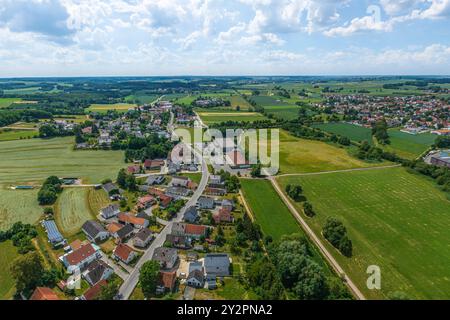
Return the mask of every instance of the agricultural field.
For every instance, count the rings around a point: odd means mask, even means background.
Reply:
[[[101,190],[96,190],[93,188],[89,188],[87,198],[88,196],[88,203],[91,214],[95,215],[99,214],[99,211],[110,204],[110,201],[108,196],[104,190],[100,189]]]
[[[15,292],[15,285],[14,280],[11,275],[10,269],[12,265],[12,263],[19,255],[17,251],[17,248],[13,246],[11,241],[0,242],[0,300],[11,300]]]
[[[298,233],[303,233],[297,221],[293,217],[272,186],[270,182],[266,180],[257,180],[241,179],[242,190],[246,200],[257,222],[261,227],[264,234],[272,236],[274,240],[279,240],[284,235],[288,235]]]
[[[46,140],[38,139],[0,142],[0,185],[18,183],[40,182],[52,174],[61,177],[81,177],[85,183],[100,183],[103,179],[110,178],[114,178],[119,170],[125,166],[123,152],[119,151],[73,151],[73,137],[66,137]]]
[[[387,133],[389,134],[391,143],[384,148],[387,150],[395,153],[401,157],[408,159],[414,159],[418,157],[423,153],[429,149],[429,147],[433,145],[437,137],[438,136],[430,133],[425,133],[416,135],[412,135],[407,133],[402,132],[398,129],[392,129]]]
[[[250,110],[248,109],[252,107],[251,106],[245,99],[238,95],[232,95],[234,96],[230,97],[231,106],[234,110],[235,109],[240,106],[240,110],[247,111],[245,110]]]
[[[0,98],[0,109],[3,108],[9,107],[12,104],[16,102],[19,102],[23,99],[17,98]]]
[[[15,223],[20,221],[25,223],[35,224],[43,214],[43,209],[38,204],[37,197],[38,189],[30,190],[13,190],[9,189],[9,186],[0,184],[0,230],[7,230]]]
[[[134,94],[136,95],[131,95],[126,97],[125,99],[126,103],[133,104],[150,104],[157,100],[159,97],[159,95],[143,94]]]
[[[391,292],[405,292],[409,298],[430,299],[446,299],[450,288],[450,246],[450,235],[448,231],[450,227],[450,218],[449,214],[450,202],[446,194],[440,191],[433,182],[422,176],[409,173],[403,168],[390,168],[376,170],[304,176],[294,176],[277,178],[283,189],[289,184],[299,184],[303,187],[305,196],[315,209],[317,216],[306,219],[317,235],[321,236],[322,228],[327,218],[331,216],[339,218],[347,228],[350,238],[353,242],[353,258],[347,258],[343,256],[323,239],[323,241],[352,279],[369,299],[387,298]],[[382,274],[382,291],[369,291],[365,285],[367,279],[366,268],[371,265],[380,266]],[[293,203],[298,208],[301,213],[301,203]]]
[[[327,132],[347,137],[351,140],[358,142],[366,141],[373,145],[372,134],[371,129],[367,128],[346,123],[327,123],[323,124],[318,124],[313,126]]]
[[[250,112],[198,112],[199,115],[204,123],[208,125],[218,123],[229,121],[251,122],[258,121],[267,120],[267,118],[260,113]]]
[[[69,237],[78,233],[85,222],[96,218],[91,212],[89,206],[89,188],[66,188],[59,197],[55,207],[55,220],[59,229],[65,237]]]
[[[40,134],[36,131],[30,130],[0,130],[0,142],[5,141],[19,140],[26,139],[30,139],[39,135]]]
[[[128,111],[130,109],[137,107],[137,105],[136,104],[126,103],[118,103],[114,104],[93,104],[88,108],[85,110],[88,112],[92,112],[105,113],[110,110],[114,110],[118,112],[122,112],[124,113]]]

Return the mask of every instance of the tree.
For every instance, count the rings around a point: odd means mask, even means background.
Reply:
[[[312,206],[309,202],[304,202],[303,204],[303,208],[304,212],[307,216],[311,217],[315,216],[315,213]]]
[[[260,163],[257,164],[252,167],[251,174],[251,176],[254,178],[259,177],[261,176],[261,172],[262,166]]]
[[[325,225],[323,229],[323,234],[326,239],[345,256],[350,257],[352,254],[352,244],[351,240],[347,236],[347,231],[343,223],[335,218],[330,217],[327,220]]]
[[[286,189],[287,191],[288,196],[297,202],[302,200],[302,195],[303,189],[300,185],[296,185],[292,186],[293,185],[288,185]]]
[[[127,175],[125,169],[121,169],[118,174],[117,179],[117,184],[121,187],[125,189],[126,189],[127,184],[126,177],[127,179]]]
[[[42,277],[44,273],[44,269],[39,254],[35,252],[30,252],[15,259],[12,264],[11,271],[12,276],[14,279],[17,292],[25,291],[30,292],[40,285]]]
[[[57,199],[57,196],[56,192],[50,189],[46,188],[42,189],[38,192],[38,201],[40,205],[51,205],[55,203]]]
[[[160,267],[159,263],[156,261],[148,261],[143,265],[141,269],[139,278],[141,287],[145,297],[149,298],[155,294],[158,281],[159,277]]]
[[[440,136],[436,139],[435,144],[436,148],[449,148],[450,146],[450,137],[446,136]]]
[[[103,286],[102,287],[100,292],[96,299],[97,300],[104,300],[108,301],[113,300],[118,295],[119,291],[119,286],[120,288],[118,281],[110,281],[107,285]]]

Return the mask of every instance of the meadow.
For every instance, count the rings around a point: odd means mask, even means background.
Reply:
[[[390,129],[388,133],[389,133],[391,144],[385,147],[386,150],[397,153],[401,157],[408,159],[415,159],[427,150],[428,150],[431,145],[433,145],[437,137],[438,136],[430,133],[425,133],[416,135],[412,135],[407,133],[402,132],[398,129]]]
[[[324,131],[335,134],[347,137],[351,140],[358,142],[366,141],[373,145],[371,129],[367,128],[346,123],[326,123],[324,124],[318,124],[313,127],[318,128]]]
[[[17,98],[0,98],[0,109],[3,108],[9,107],[13,103],[21,101],[23,99]]]
[[[39,135],[40,134],[36,131],[30,130],[0,130],[0,142],[3,141],[10,141],[15,140],[30,139]]]
[[[88,112],[92,112],[105,113],[110,110],[114,110],[118,112],[122,112],[124,113],[128,111],[130,109],[137,107],[137,105],[136,104],[126,103],[117,103],[115,104],[95,104],[89,105],[91,106],[85,110]]]
[[[293,217],[274,189],[269,181],[265,180],[259,180],[241,179],[242,190],[246,200],[251,209],[254,216],[257,222],[261,227],[264,234],[272,236],[274,240],[279,240],[283,235],[298,234],[302,234],[303,232],[298,223]]]
[[[245,99],[238,95],[234,95],[230,98],[231,106],[234,110],[235,109],[240,106],[240,110],[250,110],[248,109],[252,107],[251,106]]]
[[[212,124],[230,121],[251,122],[258,121],[267,120],[267,118],[261,114],[253,112],[199,112],[198,114],[206,125]]]
[[[18,256],[17,248],[13,246],[11,241],[0,242],[0,300],[11,300],[15,292],[15,285],[14,280],[11,275],[10,269],[12,265],[12,263]]]
[[[89,220],[95,219],[95,217],[90,210],[89,203],[89,188],[66,188],[59,197],[55,207],[55,220],[59,229],[65,237],[69,237],[78,233],[85,222]]]
[[[0,230],[7,230],[15,223],[20,221],[25,223],[35,224],[43,214],[43,209],[38,205],[37,198],[38,189],[30,190],[11,190],[5,185],[0,185]]]
[[[450,235],[448,231],[450,227],[450,218],[449,213],[450,203],[447,196],[436,187],[432,181],[421,176],[409,173],[403,167],[374,170],[304,176],[294,176],[277,178],[283,189],[288,184],[301,184],[308,201],[312,203],[317,215],[313,218],[305,218],[317,235],[321,237],[322,228],[327,218],[331,216],[339,218],[347,228],[350,238],[353,242],[353,257],[347,258],[343,256],[323,239],[322,240],[349,275],[367,297],[372,299],[387,298],[391,292],[405,292],[409,298],[430,299],[446,299],[450,290],[450,246]],[[366,270],[369,265],[378,265],[382,270],[382,291],[369,291],[366,286],[367,275]],[[297,208],[301,213],[301,203],[293,203]]]
[[[46,140],[38,139],[0,142],[0,184],[17,183],[40,182],[49,176],[54,175],[61,177],[81,177],[85,183],[100,183],[103,179],[115,177],[120,168],[125,167],[123,152],[119,151],[73,151],[73,137],[65,137]]]

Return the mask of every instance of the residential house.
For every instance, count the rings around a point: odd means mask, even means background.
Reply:
[[[145,195],[147,196],[140,197],[137,202],[137,208],[141,210],[147,209],[151,207],[152,205],[156,203],[156,199],[151,195]]]
[[[37,287],[30,298],[30,300],[35,301],[51,301],[60,300],[60,299],[53,290],[47,287]]]
[[[178,261],[178,252],[176,249],[170,248],[160,247],[155,250],[153,255],[152,260],[158,261],[160,264],[161,268],[168,270],[169,270],[173,269]]]
[[[85,292],[80,298],[82,300],[88,300],[86,301],[94,300],[98,297],[104,287],[106,287],[108,283],[107,282],[106,280],[102,280],[100,281]]]
[[[187,278],[186,283],[189,286],[196,288],[203,288],[205,283],[204,280],[205,280],[203,271],[198,270],[192,270],[194,271],[190,272]]]
[[[138,165],[132,165],[134,166],[129,166],[127,169],[128,174],[139,174],[141,171],[141,167]]]
[[[135,236],[133,240],[133,242],[134,246],[140,248],[144,248],[148,246],[153,239],[153,235],[151,231],[149,229],[145,228],[146,229],[141,229]]]
[[[213,213],[213,218],[216,224],[225,223],[232,223],[234,220],[233,216],[230,210],[225,208],[220,208],[219,210]]]
[[[83,274],[83,278],[92,286],[103,280],[107,280],[112,276],[114,272],[112,268],[102,260],[97,260],[89,264],[87,268]]]
[[[205,273],[207,280],[217,279],[215,277],[223,277],[230,276],[230,259],[228,254],[220,253],[212,253],[206,255],[203,262]]]
[[[170,187],[166,189],[166,194],[173,197],[188,197],[191,193],[192,192],[188,189],[184,187]]]
[[[170,234],[166,236],[166,242],[170,243],[172,247],[180,249],[187,249],[191,248],[191,241],[189,237],[184,235],[176,235]]]
[[[112,183],[107,183],[103,185],[102,186],[103,190],[109,195],[110,195],[115,192],[119,192],[119,187]]]
[[[228,199],[224,199],[222,202],[222,208],[227,209],[225,210],[233,211],[234,207],[234,205],[233,201]]]
[[[219,175],[211,175],[210,178],[210,184],[223,185],[224,185],[224,183],[221,176]]]
[[[101,259],[100,249],[94,245],[87,243],[88,244],[83,244],[80,248],[67,254],[62,257],[62,261],[71,274],[76,268],[83,270],[91,263],[95,260]]]
[[[159,159],[161,160],[153,160],[147,159],[149,160],[145,160],[144,165],[145,169],[150,171],[159,170],[164,166],[165,162],[166,161]]]
[[[164,176],[160,175],[156,175],[158,176],[149,176],[146,181],[146,185],[150,186],[155,185],[161,185],[164,181],[165,180]]]
[[[130,224],[135,228],[140,228],[138,229],[147,228],[149,225],[149,221],[145,219],[134,216],[129,213],[120,213],[118,216],[118,222],[125,225]]]
[[[215,202],[213,198],[203,196],[199,198],[197,202],[197,208],[201,210],[210,210],[214,209],[215,205]]]
[[[181,176],[175,176],[172,178],[171,185],[171,186],[176,187],[182,187],[187,188],[190,181],[191,180],[187,177]]]
[[[108,224],[106,228],[112,237],[117,238],[117,232],[124,227],[120,224],[116,222],[114,222],[112,223]]]
[[[176,275],[176,271],[168,272],[160,271],[159,276],[158,283],[156,291],[157,294],[164,294],[167,292],[173,292],[175,288],[177,276]]]
[[[159,204],[162,209],[164,209],[168,207],[173,200],[173,198],[167,195],[161,195],[159,198]]]
[[[215,196],[223,196],[227,194],[227,190],[224,188],[216,188],[209,186],[205,189],[205,194]]]
[[[125,244],[120,243],[114,250],[113,253],[114,258],[118,260],[120,260],[126,264],[130,263],[136,258],[137,254],[136,252],[132,250],[132,248]]]
[[[116,232],[116,236],[115,238],[122,242],[131,237],[134,233],[134,227],[130,224],[128,224],[124,226]]]
[[[183,219],[186,222],[193,223],[197,222],[200,218],[200,215],[196,207],[192,206],[187,209],[186,210],[184,214]]]
[[[88,239],[92,242],[103,241],[109,238],[109,232],[97,221],[91,220],[86,222],[82,225],[82,230],[85,234]]]
[[[112,204],[100,210],[100,214],[102,218],[107,220],[117,216],[120,212],[120,208],[118,204]]]

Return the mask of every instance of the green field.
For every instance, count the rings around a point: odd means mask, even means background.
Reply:
[[[14,280],[11,275],[10,268],[12,265],[12,263],[18,256],[17,248],[13,246],[11,241],[8,241],[0,243],[0,300],[8,300],[12,298],[15,292],[15,284]]]
[[[55,219],[59,229],[65,237],[69,237],[79,232],[82,226],[86,221],[94,219],[96,218],[91,212],[89,208],[89,188],[69,188],[64,190],[60,196],[56,205]]]
[[[408,173],[404,168],[392,168],[366,171],[278,178],[283,188],[288,184],[301,184],[307,198],[314,206],[317,216],[312,219],[308,218],[309,224],[319,237],[327,216],[335,216],[342,220],[346,227],[353,242],[353,258],[345,258],[327,243],[328,247],[353,280],[368,298],[386,298],[389,293],[398,291],[405,292],[410,298],[431,299],[448,299],[450,290],[450,235],[448,231],[450,227],[450,203],[446,195],[435,187],[434,183],[421,176]],[[382,274],[382,292],[369,291],[365,284],[367,279],[366,268],[371,265],[380,266]],[[300,204],[296,203],[297,208],[301,209]]]
[[[398,129],[390,129],[389,133],[391,144],[385,147],[389,151],[394,152],[401,157],[408,159],[414,159],[418,157],[427,150],[428,150],[431,145],[433,145],[437,137],[438,136],[430,133],[426,133],[415,135],[410,134],[402,132]]]
[[[274,240],[279,240],[282,236],[297,233],[303,233],[297,221],[293,217],[272,186],[270,182],[265,180],[257,180],[241,179],[242,190],[246,200],[251,209],[254,216],[258,223],[261,227],[264,234],[272,236]]]
[[[217,123],[225,122],[230,121],[251,122],[258,121],[267,120],[267,118],[261,114],[253,112],[198,112],[199,115],[206,125]]]
[[[327,123],[323,124],[318,124],[313,127],[319,128],[324,131],[343,136],[347,137],[351,140],[358,142],[366,141],[371,144],[373,143],[372,138],[372,133],[371,129],[367,128],[346,123]]]
[[[114,104],[93,104],[85,111],[92,112],[105,113],[109,110],[114,110],[118,112],[126,112],[130,109],[137,107],[137,105],[136,104],[124,103],[118,103]]]
[[[240,109],[241,110],[250,110],[248,109],[252,107],[251,106],[245,99],[240,96],[236,95],[235,95],[230,98],[231,106],[234,109],[236,109],[239,105]]]
[[[40,134],[36,131],[30,130],[13,130],[9,131],[9,130],[5,131],[0,130],[0,142],[5,141],[19,140],[26,139],[30,139],[39,135]]]
[[[0,142],[0,184],[15,183],[40,182],[52,174],[61,177],[78,177],[83,178],[86,183],[98,183],[107,178],[114,178],[121,167],[125,167],[123,155],[122,151],[73,151],[73,137],[66,137],[47,140],[37,139]]]
[[[43,213],[43,209],[38,205],[37,198],[38,189],[32,190],[11,190],[5,185],[0,185],[0,230],[7,230],[15,223],[20,221],[24,223],[28,223],[33,224],[37,222]]]
[[[18,102],[22,100],[23,99],[17,98],[0,98],[0,108],[4,108],[8,107],[12,104],[16,102]]]
[[[136,95],[131,95],[126,97],[125,99],[126,103],[133,104],[137,103],[138,104],[150,104],[157,100],[159,97],[159,95],[139,94],[134,94]]]

